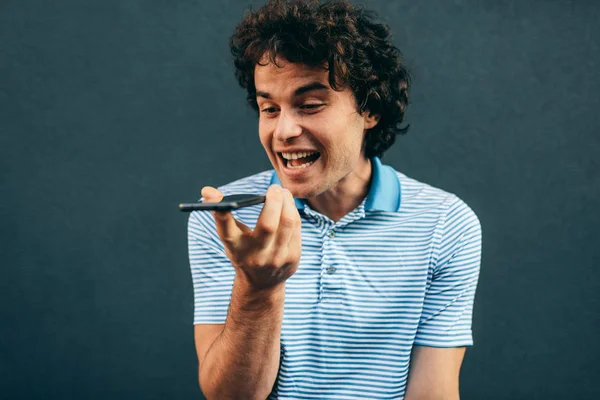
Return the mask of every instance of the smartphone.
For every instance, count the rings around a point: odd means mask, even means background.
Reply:
[[[262,195],[250,194],[236,194],[232,195],[224,196],[221,202],[215,203],[206,203],[202,202],[194,203],[184,203],[179,205],[180,211],[187,212],[198,210],[231,211],[243,207],[251,206],[265,202],[266,197]]]

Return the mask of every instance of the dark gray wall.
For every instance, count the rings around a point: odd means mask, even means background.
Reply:
[[[0,5],[0,231],[1,235],[0,320],[0,397],[11,399],[199,399],[192,331],[193,295],[186,250],[186,216],[175,209],[179,202],[197,200],[202,185],[217,185],[271,167],[258,142],[256,121],[234,79],[226,41],[246,5],[245,1],[137,0],[1,0]],[[483,225],[483,259],[474,315],[475,346],[468,350],[461,376],[462,399],[600,399],[600,290],[600,200],[600,111],[600,1],[426,1],[373,1],[367,3],[389,23],[415,77],[408,116],[412,131],[392,148],[383,161],[410,176],[458,194],[477,212]]]

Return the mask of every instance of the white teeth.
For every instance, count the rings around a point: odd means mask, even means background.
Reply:
[[[284,159],[289,160],[293,160],[309,156],[317,153],[315,152],[297,152],[295,153],[281,153]]]
[[[293,169],[298,169],[305,168],[313,164],[315,162],[313,161],[306,163],[299,166],[294,167],[294,166],[289,165],[286,167]]]

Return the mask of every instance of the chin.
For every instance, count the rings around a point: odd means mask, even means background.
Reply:
[[[292,184],[285,187],[290,191],[294,198],[307,199],[314,198],[326,190],[320,190],[316,187],[305,187],[305,185],[297,184]]]

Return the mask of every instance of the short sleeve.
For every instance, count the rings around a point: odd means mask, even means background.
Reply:
[[[480,221],[472,210],[459,198],[454,195],[442,224],[440,231],[438,254],[430,271],[431,277],[427,285],[422,314],[420,319],[414,344],[422,346],[439,347],[450,347],[469,346],[473,344],[472,331],[472,315],[474,298],[480,270],[482,237]]]
[[[190,214],[188,221],[188,252],[194,291],[194,324],[220,324],[225,322],[230,301],[233,282],[235,273],[234,268],[224,252],[224,248],[218,236],[212,215],[206,211],[197,211]]]

